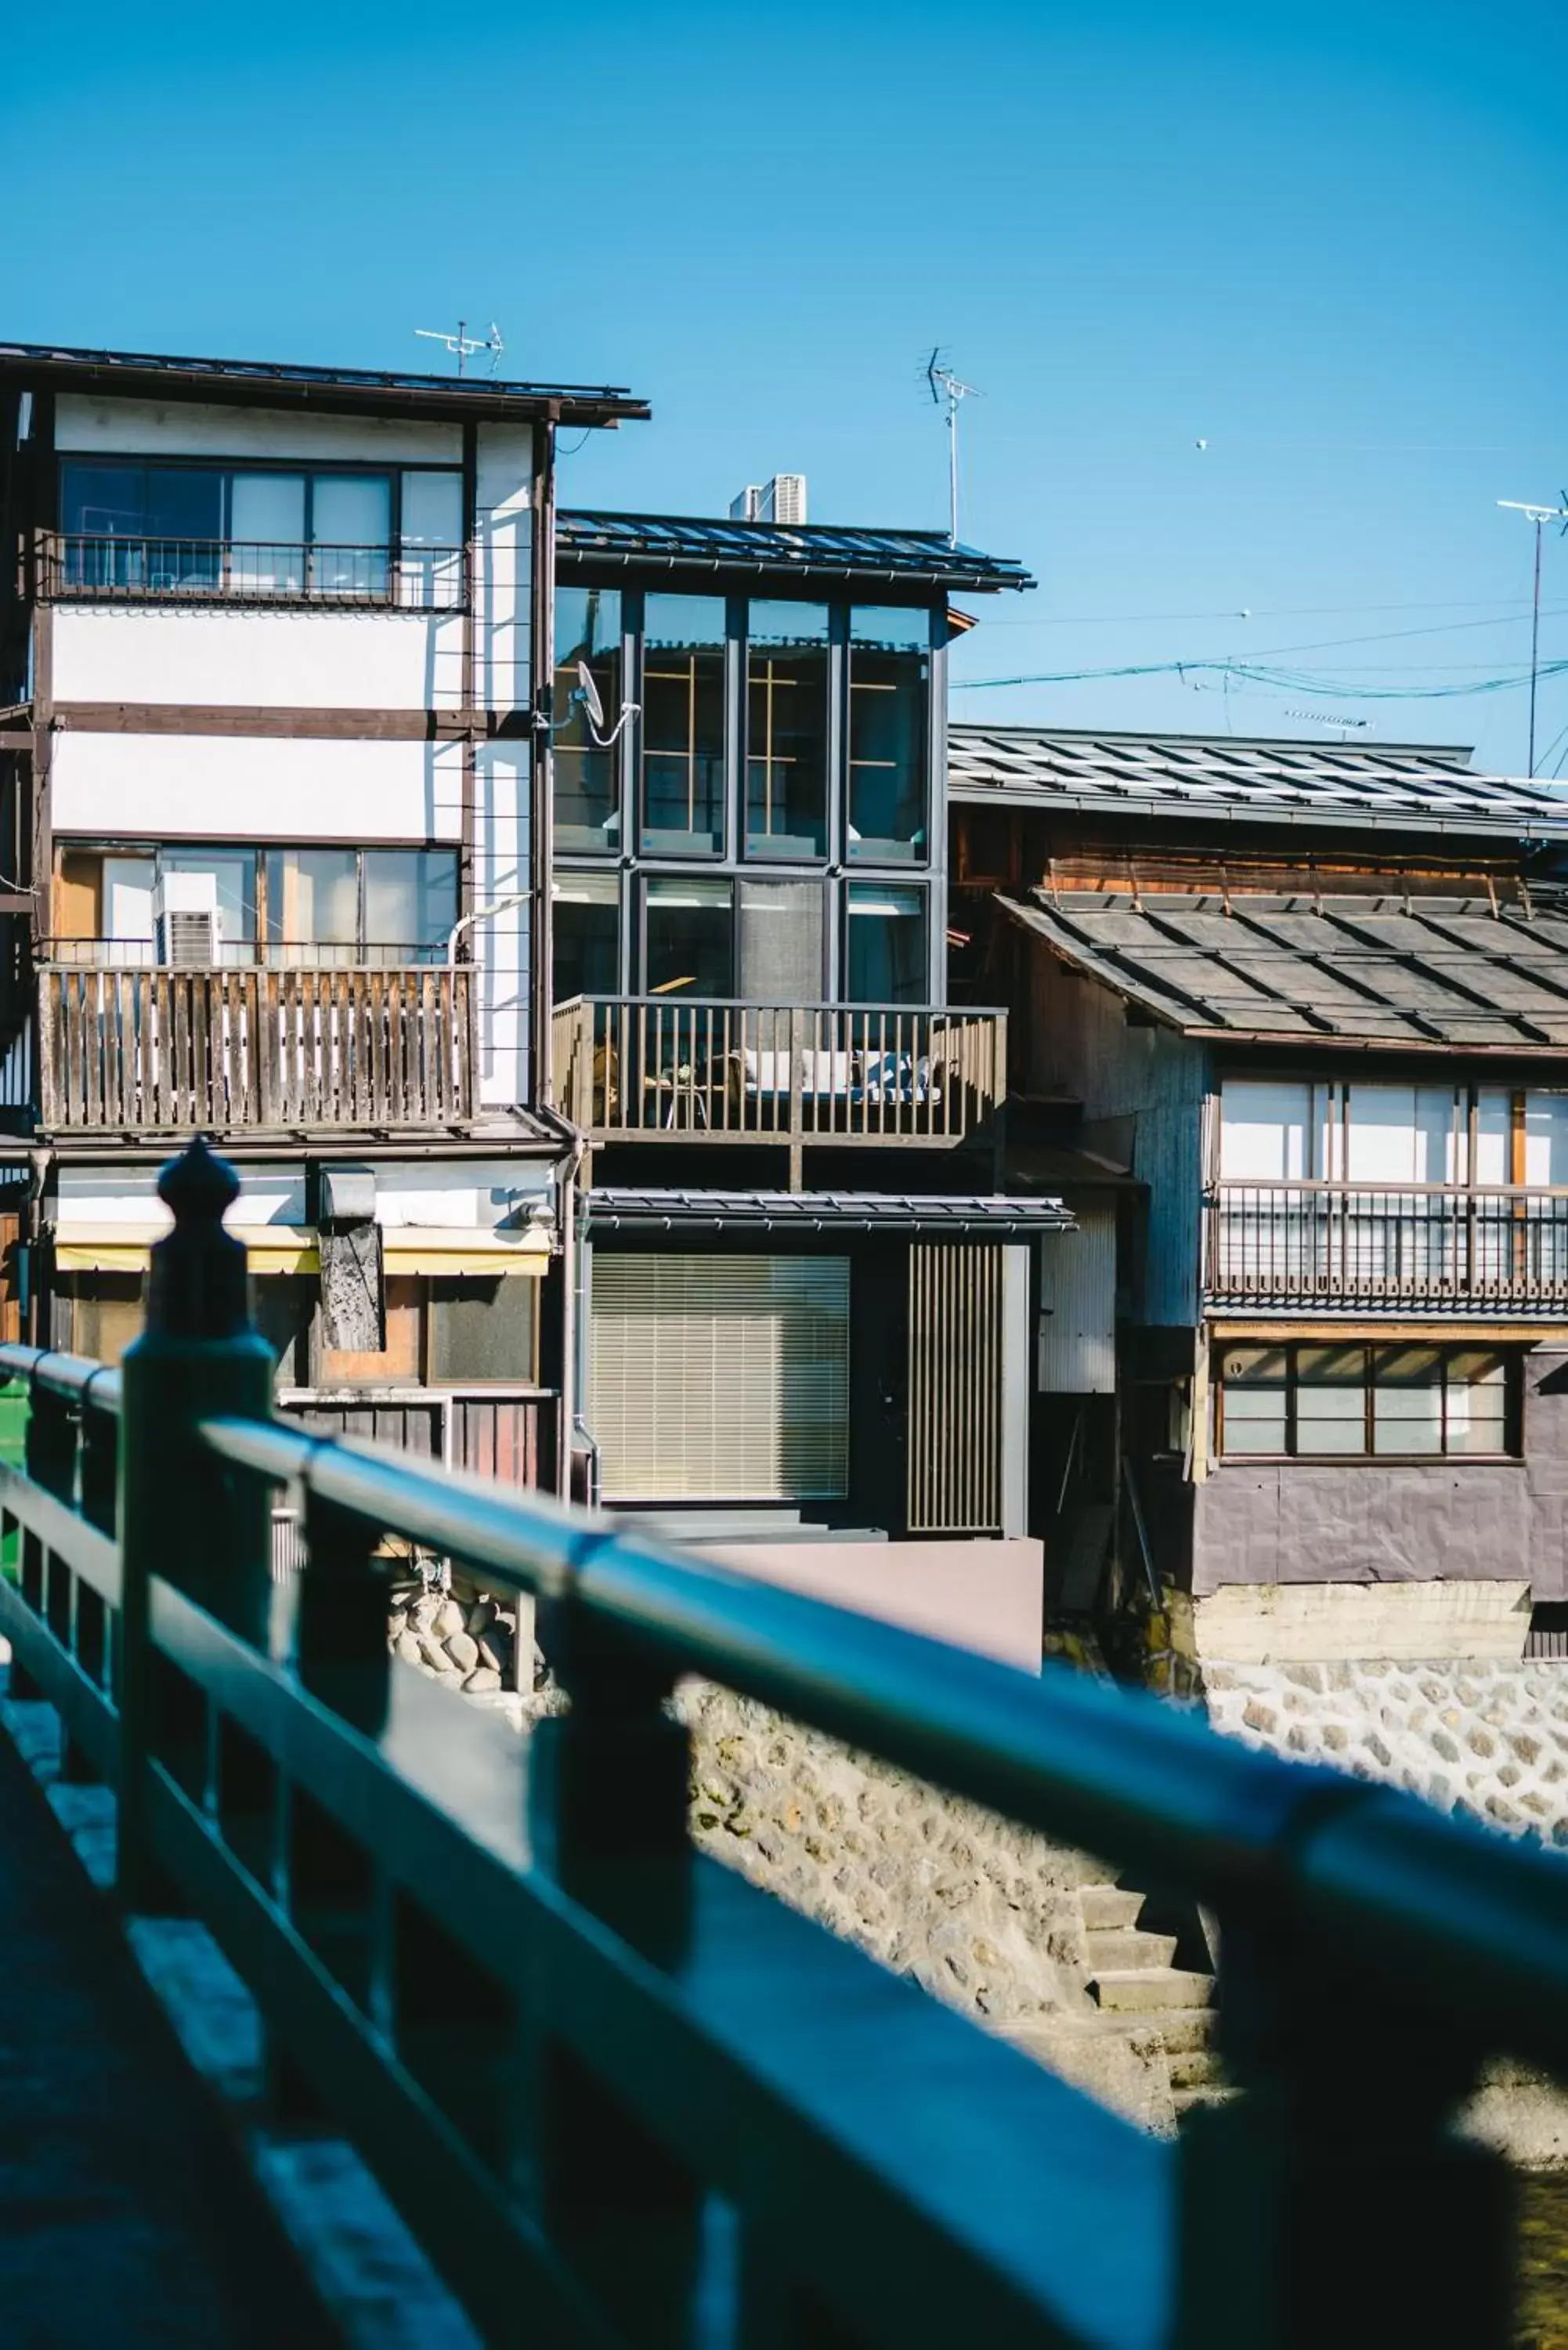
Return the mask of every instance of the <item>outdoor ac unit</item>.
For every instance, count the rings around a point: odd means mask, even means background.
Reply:
[[[158,962],[171,968],[209,968],[217,964],[219,945],[216,875],[209,873],[175,871],[161,875],[154,889],[154,918]]]

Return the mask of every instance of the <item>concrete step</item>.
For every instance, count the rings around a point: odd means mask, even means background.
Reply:
[[[1138,1969],[1170,1969],[1177,1948],[1177,1937],[1147,1932],[1128,1926],[1085,1932],[1085,1953],[1089,1968],[1096,1973],[1124,1971]]]
[[[1081,1887],[1080,1895],[1084,1926],[1090,1932],[1135,1926],[1145,1898],[1141,1893],[1112,1884],[1087,1884]]]
[[[1223,2085],[1220,2061],[1217,2052],[1210,2047],[1193,2046],[1168,2051],[1169,2081],[1173,2091]]]
[[[1161,2039],[1168,2055],[1174,2056],[1208,2049],[1214,2036],[1215,2016],[1210,2008],[1165,2010],[1158,2014],[1158,2024]]]
[[[1172,2087],[1172,2106],[1178,2121],[1195,2109],[1221,2106],[1230,2102],[1237,2093],[1220,2083],[1184,2087]]]
[[[1089,1987],[1100,2008],[1123,2012],[1153,2012],[1172,2009],[1189,2010],[1209,1999],[1212,1990],[1213,1977],[1168,1967],[1142,1967],[1130,1969],[1106,1970],[1092,1977]]]

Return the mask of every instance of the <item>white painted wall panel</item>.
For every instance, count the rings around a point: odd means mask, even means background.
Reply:
[[[480,1091],[483,1102],[513,1105],[527,1101],[530,965],[529,907],[522,903],[474,927],[474,955],[479,975]],[[530,755],[527,744],[479,745],[476,761],[474,888],[476,904],[483,907],[528,890],[530,884]]]
[[[62,394],[57,407],[56,442],[60,451],[155,455],[258,456],[373,463],[400,461],[461,462],[461,429],[457,424],[413,420],[362,418],[193,403],[161,402],[81,394]]]
[[[1041,1242],[1041,1312],[1037,1361],[1037,1385],[1044,1394],[1111,1394],[1116,1390],[1115,1308],[1116,1305],[1116,1211],[1112,1204],[1074,1207],[1078,1230]]]
[[[477,573],[475,587],[475,701],[500,710],[524,707],[530,700],[532,595],[531,430],[524,426],[481,426],[477,435],[476,507]]]
[[[461,755],[458,744],[67,733],[57,736],[54,762],[55,825],[57,834],[198,839],[396,841],[455,840],[461,836]]]
[[[418,711],[462,705],[462,619],[458,613],[202,611],[61,606],[54,614],[55,692],[60,701]]]

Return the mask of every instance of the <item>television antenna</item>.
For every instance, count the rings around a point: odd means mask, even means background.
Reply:
[[[952,369],[943,361],[940,347],[933,348],[925,372],[933,404],[945,405],[950,448],[950,546],[956,546],[958,543],[960,471],[959,463],[958,411],[964,398],[983,396],[978,389],[958,379]]]
[[[504,345],[498,325],[492,320],[487,336],[472,338],[466,334],[466,321],[460,319],[455,334],[443,330],[414,329],[417,338],[439,341],[457,360],[457,376],[464,377],[466,359],[481,351],[489,351],[491,355],[489,373],[494,376]]]
[[[1528,775],[1533,779],[1535,770],[1536,713],[1540,603],[1541,596],[1542,525],[1553,520],[1560,524],[1560,536],[1568,531],[1568,490],[1560,494],[1563,503],[1556,507],[1515,501],[1497,500],[1499,508],[1520,512],[1533,523],[1535,535],[1529,715]]]

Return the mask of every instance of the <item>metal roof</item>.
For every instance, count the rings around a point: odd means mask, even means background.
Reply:
[[[359,412],[512,421],[556,417],[573,425],[612,425],[620,420],[644,420],[650,414],[647,402],[619,386],[593,387],[504,381],[483,376],[451,376],[309,366],[263,361],[172,356],[0,342],[0,377],[27,388],[113,393],[127,397],[278,407],[302,406]]]
[[[1568,1051],[1568,915],[1550,910],[1493,907],[1488,898],[1277,896],[1163,891],[1138,899],[1124,892],[1038,890],[1026,900],[1002,898],[1006,912],[1042,938],[1064,962],[1111,989],[1150,1019],[1189,1035],[1218,1040],[1425,1052],[1459,1050],[1527,1055]]]
[[[763,577],[867,580],[950,589],[1025,588],[1035,584],[1022,564],[950,543],[941,532],[845,527],[823,525],[787,526],[741,520],[563,510],[557,516],[557,554],[564,566],[576,559],[639,569],[740,572]]]
[[[950,794],[957,804],[988,804],[1305,827],[1362,827],[1392,821],[1403,830],[1537,837],[1568,837],[1568,796],[1532,783],[1477,774],[1465,747],[1410,745],[1366,746],[1224,737],[1158,735],[955,723],[949,730]]]
[[[595,1187],[589,1194],[587,1214],[593,1232],[770,1231],[831,1233],[883,1232],[972,1239],[988,1233],[999,1238],[1029,1237],[1045,1230],[1072,1230],[1073,1217],[1059,1199],[846,1193],[655,1190]]]

